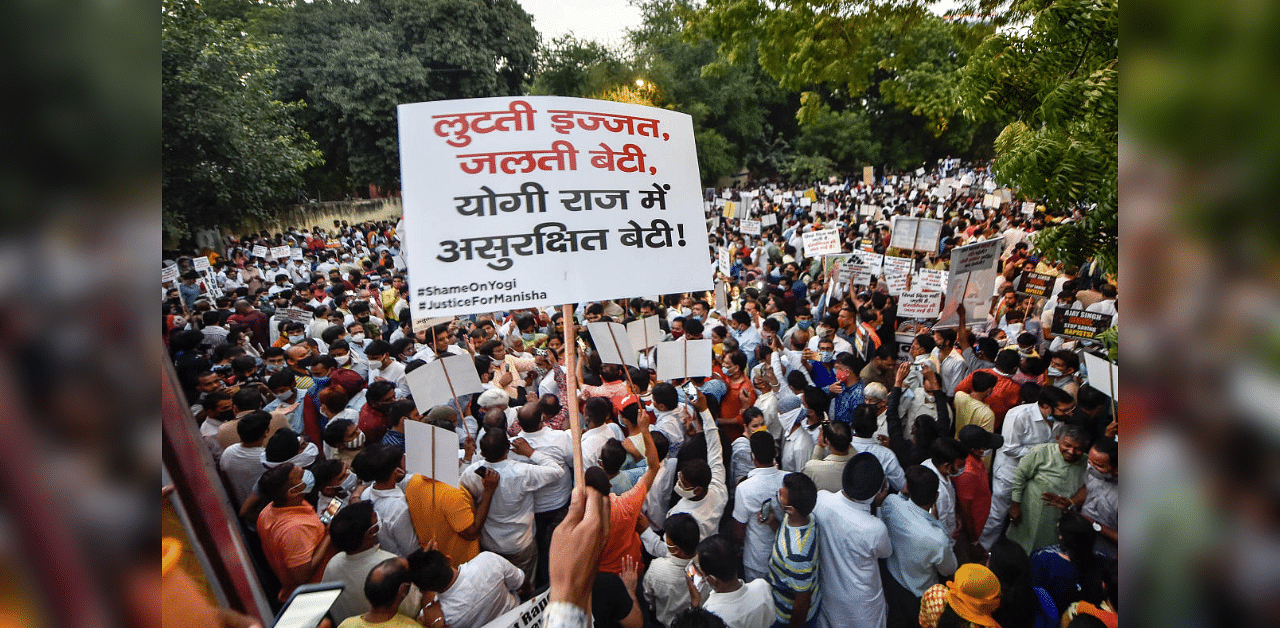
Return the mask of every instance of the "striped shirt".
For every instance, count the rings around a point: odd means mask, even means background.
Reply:
[[[818,559],[818,532],[815,518],[811,515],[808,525],[797,527],[789,525],[789,516],[779,530],[769,563],[768,580],[771,586],[776,620],[784,625],[789,623],[796,595],[807,591],[813,592],[805,623],[812,625],[818,613],[820,598],[817,575]]]

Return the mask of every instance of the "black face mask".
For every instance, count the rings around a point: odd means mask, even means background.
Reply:
[[[234,419],[235,415],[234,410],[230,410],[216,414],[214,418],[221,421],[225,423]]]

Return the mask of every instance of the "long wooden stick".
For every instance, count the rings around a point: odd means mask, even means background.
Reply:
[[[452,384],[448,371],[442,359],[439,363],[454,401],[459,410],[459,417],[463,424],[465,432],[468,438],[474,438],[470,432],[469,427],[465,420],[465,411],[462,407]]]
[[[582,447],[581,443],[582,431],[579,418],[577,399],[577,389],[578,385],[576,371],[577,363],[576,329],[572,305],[566,303],[562,306],[562,313],[564,329],[564,345],[566,352],[566,398],[563,402],[568,404],[571,437],[573,442],[574,480],[576,486],[585,486]]]

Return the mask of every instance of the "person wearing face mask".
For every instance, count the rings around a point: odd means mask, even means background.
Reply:
[[[339,339],[329,344],[329,351],[328,356],[332,358],[340,369],[352,371],[358,375],[362,381],[368,382],[368,365],[362,357],[355,354],[351,349],[347,341]]]
[[[689,458],[681,461],[677,469],[677,481],[674,489],[680,500],[668,510],[667,516],[682,513],[689,513],[698,521],[701,537],[708,537],[718,531],[721,518],[729,497],[726,481],[726,472],[723,460],[723,452],[717,422],[708,409],[707,400],[703,393],[697,391],[691,403],[700,415],[706,442],[706,458]]]
[[[833,344],[833,349],[836,355],[843,353],[853,353],[853,347],[845,340],[836,335],[836,331],[839,327],[838,316],[833,314],[825,317],[816,327],[816,333],[809,339],[808,348],[813,351],[818,351],[818,345],[821,340],[826,339],[831,340]]]
[[[983,547],[989,550],[1004,528],[1006,516],[1010,514],[1014,477],[1021,460],[1035,446],[1051,442],[1057,421],[1071,416],[1075,408],[1075,401],[1064,391],[1053,386],[1046,386],[1041,389],[1036,402],[1021,405],[1009,410],[1001,429],[1004,445],[996,454],[993,466],[992,507],[981,537]]]
[[[363,328],[366,334],[372,337],[379,337],[385,323],[383,319],[372,315],[370,303],[366,300],[357,300],[352,303],[349,308],[350,314],[344,318],[344,325],[350,325],[353,323],[359,323]]]
[[[930,446],[930,458],[923,463],[923,467],[930,470],[938,477],[939,483],[937,502],[935,506],[938,519],[949,540],[956,538],[959,528],[956,510],[956,494],[952,480],[964,472],[968,451],[957,439],[942,437],[934,441]]]
[[[399,556],[406,557],[421,547],[412,522],[405,493],[399,485],[406,475],[404,468],[404,450],[401,445],[369,444],[354,458],[352,467],[361,481],[373,483],[370,488],[359,487],[352,493],[351,502],[357,502],[366,499],[373,503],[380,522],[379,543],[383,549]]]
[[[391,382],[399,388],[406,388],[404,365],[394,359],[392,346],[383,340],[375,340],[366,346],[365,353],[368,361],[369,369],[368,377],[370,385],[379,380],[383,380]]]
[[[977,425],[965,425],[959,432],[958,439],[969,451],[964,468],[964,473],[954,479],[959,533],[957,549],[963,559],[972,559],[980,562],[985,559],[986,551],[978,541],[990,511],[992,497],[987,468],[983,461],[988,451],[1001,449],[1005,441],[1001,435],[992,433]]]
[[[1061,510],[1078,511],[1097,533],[1092,552],[1108,559],[1118,558],[1118,444],[1114,438],[1104,437],[1093,444],[1088,454],[1084,485],[1070,498],[1057,494],[1047,494],[1042,496],[1045,501]]]
[[[1066,425],[1055,442],[1033,446],[1019,463],[1013,479],[1009,512],[1011,522],[1007,532],[1008,538],[1016,542],[1030,554],[1057,541],[1056,524],[1061,515],[1054,503],[1063,499],[1063,495],[1075,495],[1084,486],[1087,464],[1084,454],[1090,449],[1088,433],[1077,425]]]
[[[277,347],[268,347],[262,351],[263,369],[263,374],[267,377],[285,371],[287,367],[284,351]]]
[[[379,564],[396,556],[379,547],[377,535],[382,525],[371,503],[361,502],[343,508],[334,517],[329,526],[329,530],[333,545],[338,552],[327,564],[324,575],[324,582],[343,582],[346,586],[330,608],[329,614],[339,621],[368,612],[372,607],[362,592],[369,573]],[[421,594],[414,585],[410,585],[410,590],[399,605],[399,613],[409,617],[415,617],[421,607]]]
[[[1047,383],[1062,389],[1075,398],[1079,389],[1079,384],[1077,377],[1079,366],[1079,356],[1072,351],[1058,350],[1049,355],[1049,365],[1045,373]]]
[[[324,450],[326,458],[340,460],[350,464],[367,442],[365,434],[360,430],[354,421],[347,419],[336,419],[329,422],[324,429]]]
[[[238,420],[236,429],[241,441],[224,450],[219,461],[219,466],[227,478],[230,486],[233,505],[238,509],[251,494],[253,486],[264,471],[260,459],[265,450],[271,415],[263,411],[253,411]]]
[[[874,509],[888,494],[883,470],[878,459],[869,453],[856,454],[846,465],[842,473],[842,490],[838,493],[820,491],[813,513],[819,522],[818,539],[818,586],[823,594],[817,625],[822,628],[835,628],[839,626],[886,626],[887,610],[877,561],[892,555],[893,549],[884,523],[874,515]]]
[[[819,340],[817,351],[804,350],[801,355],[805,369],[814,385],[821,388],[825,388],[836,382],[835,370],[835,355],[834,344],[831,338],[823,338]]]
[[[313,506],[305,500],[307,489],[304,479],[304,468],[295,464],[286,462],[268,469],[262,475],[258,483],[259,493],[271,501],[256,518],[257,528],[263,551],[272,570],[281,583],[278,601],[285,602],[299,585],[320,581],[325,566],[333,553],[330,539]]]

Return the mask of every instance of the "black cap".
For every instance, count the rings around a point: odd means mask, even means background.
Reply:
[[[866,500],[876,495],[882,488],[885,476],[882,465],[877,457],[868,452],[862,452],[852,457],[845,465],[842,476],[842,488],[849,498],[858,501]]]
[[[1004,440],[1002,435],[989,432],[981,426],[972,424],[964,427],[959,431],[958,439],[967,449],[999,449],[1003,446]]]

